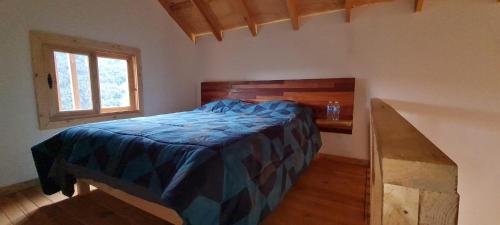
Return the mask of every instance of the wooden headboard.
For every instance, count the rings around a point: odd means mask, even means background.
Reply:
[[[201,103],[204,104],[213,101],[228,98],[257,102],[272,100],[292,100],[309,107],[315,111],[316,121],[321,131],[327,132],[352,133],[355,80],[354,78],[333,78],[329,79],[314,79],[292,80],[247,81],[209,82],[202,82],[201,87]],[[341,106],[340,121],[332,121],[326,120],[326,106],[329,101],[338,101]]]

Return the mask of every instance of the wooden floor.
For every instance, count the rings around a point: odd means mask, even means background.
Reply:
[[[367,167],[346,162],[337,158],[319,157],[305,172],[285,198],[276,211],[266,218],[262,225],[365,225],[367,208]],[[149,224],[153,225],[170,224],[127,204],[100,191],[93,191],[89,194],[68,199],[60,193],[49,196],[43,195],[39,187],[35,187],[8,196],[0,197],[0,225],[22,224],[27,225],[112,225],[116,224],[125,225],[133,224],[142,225]]]
[[[286,194],[285,198],[275,212],[274,212],[263,221],[262,225],[363,225],[368,224],[367,219],[369,208],[367,204],[369,200],[368,191],[368,167],[359,165],[359,162],[336,157],[328,157],[321,155],[310,166],[299,179],[290,192]]]

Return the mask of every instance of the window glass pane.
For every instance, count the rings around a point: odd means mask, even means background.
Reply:
[[[54,54],[57,82],[59,107],[59,111],[66,111],[89,110],[93,109],[92,101],[92,97],[90,79],[89,58],[87,55],[75,54],[55,51]]]
[[[122,59],[118,59],[102,57],[98,57],[98,67],[100,91],[101,104],[101,108],[129,107],[130,105],[129,85],[128,76],[128,65],[126,60]]]

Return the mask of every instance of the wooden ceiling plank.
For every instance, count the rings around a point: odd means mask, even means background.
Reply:
[[[171,3],[171,7],[170,8],[175,11],[178,10],[180,10],[192,7],[193,5],[190,0],[185,0],[185,1],[173,3]]]
[[[196,7],[207,21],[212,31],[212,32],[218,41],[222,41],[222,27],[219,22],[216,15],[215,14],[208,4],[203,0],[191,0]]]
[[[332,12],[345,8],[345,18],[348,23],[352,21],[353,9],[358,6],[381,2],[392,1],[390,0],[324,0],[312,1],[290,0],[282,1],[252,0],[158,0],[161,4],[191,40],[195,42],[198,36],[209,35],[213,35],[220,41],[222,41],[224,31],[248,27],[252,35],[256,36],[261,25],[278,22],[286,21],[290,18],[294,30],[300,29],[300,18],[303,17]],[[424,0],[415,0],[415,11],[419,12],[423,10]],[[227,6],[228,2],[231,6],[228,10]],[[225,5],[220,3],[219,1],[227,3]],[[286,5],[282,5],[284,1]],[[236,11],[231,11],[231,8]]]
[[[297,0],[287,0],[287,5],[288,13],[291,19],[293,29],[296,30],[298,30],[300,26],[299,21],[299,13],[297,7]]]
[[[253,37],[257,36],[258,32],[258,26],[249,8],[248,4],[248,0],[230,0],[230,2],[233,6],[243,17],[246,22],[249,29]]]
[[[193,28],[186,21],[182,19],[178,16],[173,8],[175,8],[177,4],[170,3],[169,0],[159,0],[160,3],[167,12],[174,20],[179,26],[186,34],[193,43],[196,43],[196,37],[193,31]]]
[[[423,8],[424,0],[415,0],[415,12],[421,12]]]
[[[346,20],[347,23],[350,23],[352,19],[352,15],[353,3],[354,0],[346,0],[345,3]]]

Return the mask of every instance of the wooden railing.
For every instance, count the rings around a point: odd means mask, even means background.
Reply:
[[[371,194],[370,225],[390,225],[394,224],[403,225],[456,225],[458,218],[458,208],[459,196],[457,192],[457,165],[446,155],[390,106],[379,99],[372,99],[371,104]]]

